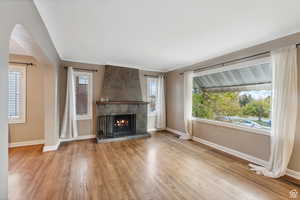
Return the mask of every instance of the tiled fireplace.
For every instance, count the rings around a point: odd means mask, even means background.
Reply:
[[[123,68],[123,67],[106,66],[105,72],[105,76],[103,84],[103,90],[102,95],[103,99],[109,99],[104,101],[97,101],[97,141],[102,142],[117,141],[126,139],[150,136],[147,132],[147,102],[142,101],[141,88],[140,89],[139,71],[136,69]]]

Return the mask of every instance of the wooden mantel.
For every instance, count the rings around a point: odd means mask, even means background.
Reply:
[[[96,101],[96,104],[99,105],[115,104],[147,104],[150,102],[140,101]]]

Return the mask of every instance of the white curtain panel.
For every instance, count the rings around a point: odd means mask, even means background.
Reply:
[[[166,129],[166,114],[165,97],[165,80],[163,75],[160,75],[158,78],[158,88],[157,101],[157,105],[156,109],[157,109],[156,127],[158,129]]]
[[[189,71],[184,73],[184,114],[185,132],[186,134],[181,136],[180,139],[188,140],[192,138],[192,96],[193,78],[193,71]]]
[[[273,68],[273,76],[272,83],[273,87],[272,100],[272,117],[271,140],[271,154],[268,167],[263,167],[250,164],[250,167],[259,174],[275,178],[285,175],[293,149],[296,128],[298,92],[297,83],[297,49],[295,45],[277,50],[271,52]]]
[[[77,123],[76,116],[76,107],[75,88],[75,80],[74,71],[72,67],[68,67],[67,80],[67,84],[66,99],[65,108],[62,126],[61,134],[61,138],[76,138],[78,135]]]

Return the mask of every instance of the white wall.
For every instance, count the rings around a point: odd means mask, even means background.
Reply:
[[[27,31],[32,35],[33,39],[41,49],[44,56],[39,58],[39,62],[44,63],[47,67],[47,88],[45,88],[45,94],[48,99],[46,103],[45,112],[51,111],[49,115],[45,116],[46,121],[45,128],[49,128],[45,134],[46,140],[46,145],[53,145],[57,143],[58,139],[58,110],[57,103],[58,105],[57,86],[57,71],[60,61],[58,55],[50,38],[46,28],[32,0],[1,0],[0,5],[0,25],[1,29],[0,34],[0,97],[1,95],[0,104],[0,131],[1,129],[0,139],[0,199],[7,199],[8,181],[8,143],[7,126],[8,128],[7,119],[7,78],[8,56],[8,49],[11,32],[16,24],[20,24],[24,26]]]

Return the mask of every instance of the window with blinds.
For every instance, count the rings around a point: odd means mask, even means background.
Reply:
[[[13,65],[9,67],[8,76],[8,115],[9,123],[25,123],[26,109],[26,68],[23,66],[13,66]]]
[[[157,78],[153,78],[149,77],[151,78],[147,78],[147,101],[149,102],[148,107],[148,114],[151,115],[156,115],[156,105],[157,101],[158,87],[158,80]]]
[[[78,71],[74,73],[75,79],[75,90],[76,104],[77,120],[87,120],[92,119],[92,73],[90,72],[80,72]]]

